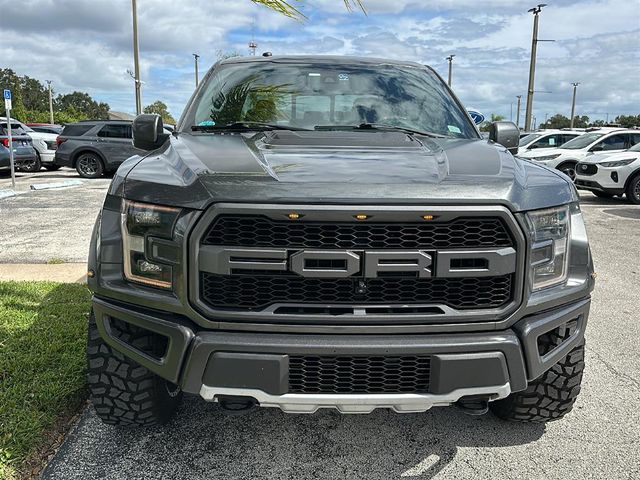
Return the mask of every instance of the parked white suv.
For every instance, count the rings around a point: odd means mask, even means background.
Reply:
[[[610,154],[600,154],[587,157],[577,165],[575,183],[578,188],[592,191],[596,195],[600,197],[610,197],[625,194],[630,203],[640,204],[640,142],[624,152]]]
[[[40,170],[43,165],[48,170],[56,170],[60,168],[54,164],[55,151],[57,147],[56,141],[57,135],[49,133],[37,132],[21,122],[12,118],[11,120],[12,134],[17,135],[27,135],[32,138],[33,147],[36,151],[37,157],[36,161],[26,171],[35,172]],[[0,125],[6,128],[7,124],[7,117],[0,117]]]
[[[583,134],[584,131],[565,130],[553,129],[546,130],[542,130],[537,132],[533,132],[520,139],[518,152],[517,155],[521,155],[536,150],[538,154],[540,149],[558,148],[567,142]]]
[[[592,129],[570,141],[558,148],[540,151],[534,150],[519,155],[520,157],[529,159],[559,170],[568,175],[571,179],[575,179],[575,168],[578,163],[594,153],[616,153],[626,150],[640,142],[640,130],[628,129],[601,128],[599,129]]]

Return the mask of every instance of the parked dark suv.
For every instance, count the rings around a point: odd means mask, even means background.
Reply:
[[[17,170],[31,171],[37,160],[36,152],[33,146],[31,137],[27,135],[13,135],[14,163]],[[7,129],[0,125],[0,172],[10,172],[10,157],[8,133]]]
[[[132,145],[132,131],[131,122],[97,120],[99,121],[86,121],[67,125],[57,139],[58,147],[54,161],[55,165],[60,166],[75,168],[81,177],[88,178],[100,178],[104,173],[115,171],[122,162],[128,158],[141,152]]]

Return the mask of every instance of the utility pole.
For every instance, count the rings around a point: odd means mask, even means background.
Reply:
[[[454,56],[453,54],[445,58],[449,62],[448,71],[448,86],[451,87],[452,83],[452,62],[455,55]]]
[[[52,96],[52,85],[51,87],[52,81],[50,80],[46,80],[48,87],[49,104],[49,108],[50,124],[54,124],[53,101]]]
[[[571,108],[570,128],[574,128],[574,121],[575,109],[576,95],[577,87],[579,84],[579,82],[574,82],[576,83],[572,83],[573,87],[572,107]]]
[[[193,53],[195,65],[195,83],[197,88],[199,84],[198,62],[198,60],[200,57],[198,54],[194,53]]]
[[[132,0],[133,31],[134,66],[135,97],[136,103],[136,114],[139,115],[142,113],[141,86],[139,60],[139,46],[138,35],[137,12],[137,5],[136,0]]]
[[[517,108],[516,125],[519,129],[520,114],[521,108],[521,101],[522,95],[517,95]]]
[[[513,102],[511,102],[510,105],[510,121],[513,122]]]
[[[533,107],[534,86],[535,80],[535,71],[537,51],[538,35],[539,13],[546,4],[538,4],[537,6],[530,9],[527,11],[533,13],[534,17],[532,42],[530,67],[527,98],[525,118],[525,131],[530,131],[532,123]]]

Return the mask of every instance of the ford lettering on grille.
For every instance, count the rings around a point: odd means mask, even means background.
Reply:
[[[516,251],[511,247],[491,249],[426,251],[422,250],[319,250],[308,249],[299,250],[256,248],[238,248],[218,246],[202,246],[200,253],[200,270],[219,275],[239,275],[259,272],[266,273],[290,272],[305,277],[332,278],[358,277],[375,278],[389,274],[403,274],[420,278],[437,277],[482,277],[503,275],[515,272],[516,262]]]

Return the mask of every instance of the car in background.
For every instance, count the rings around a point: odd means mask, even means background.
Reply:
[[[37,132],[25,124],[15,119],[11,119],[12,134],[17,135],[27,135],[32,138],[33,147],[36,151],[36,162],[29,167],[30,169],[24,171],[35,172],[40,170],[43,166],[48,170],[56,170],[60,167],[56,167],[53,162],[57,146],[56,143],[57,134]],[[0,129],[7,131],[7,117],[0,117]]]
[[[98,178],[106,173],[115,171],[121,163],[131,156],[142,153],[141,150],[134,148],[132,141],[132,122],[123,121],[97,120],[95,121],[85,121],[66,125],[57,140],[58,146],[55,156],[55,166],[60,167],[74,167],[82,178]]]
[[[519,157],[534,161],[559,170],[574,180],[576,173],[576,165],[587,157],[596,153],[616,153],[630,148],[640,142],[640,130],[609,128],[589,129],[583,134],[563,144],[561,148],[545,149],[541,151],[535,149],[518,155]]]
[[[30,128],[36,132],[45,133],[49,133],[59,135],[62,131],[64,127],[62,125],[50,124],[30,123],[26,123]]]
[[[16,169],[30,171],[37,158],[35,149],[33,148],[31,136],[25,135],[13,135],[12,131],[12,144],[14,156],[14,164]],[[0,172],[10,172],[10,159],[9,140],[8,136],[4,134],[2,128],[0,128]]]
[[[532,150],[551,148],[557,148],[569,141],[583,134],[584,132],[550,129],[531,133],[521,138],[519,144],[518,155],[523,154]]]
[[[627,200],[634,204],[640,204],[640,142],[629,149],[619,153],[591,155],[577,164],[575,183],[578,189],[591,190],[596,196],[608,198],[618,195],[626,195]]]

